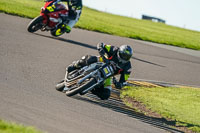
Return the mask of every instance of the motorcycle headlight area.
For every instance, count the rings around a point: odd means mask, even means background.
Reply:
[[[45,10],[45,8],[43,7],[41,7],[41,11],[44,12]]]

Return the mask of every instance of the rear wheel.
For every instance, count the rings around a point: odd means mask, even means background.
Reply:
[[[51,31],[51,35],[56,37],[60,36],[64,34],[66,30],[65,27],[65,25],[61,25],[63,26],[57,26],[60,27],[60,28],[55,29]]]
[[[27,30],[32,33],[37,31],[38,30],[42,28],[42,24],[43,18],[42,16],[39,16],[35,18],[29,23]]]
[[[80,93],[80,95],[82,91],[89,88],[90,87],[95,84],[96,84],[96,80],[93,78],[89,79],[88,80],[83,82],[82,85],[81,85],[78,87],[74,87],[74,89],[69,89],[71,90],[66,91],[66,95],[68,96],[72,96],[77,94]]]

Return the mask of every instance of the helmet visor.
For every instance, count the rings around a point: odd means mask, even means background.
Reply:
[[[129,61],[130,57],[126,56],[128,55],[121,52],[120,51],[118,57],[119,55],[119,62],[123,63],[127,63]]]
[[[124,52],[120,51],[119,50],[119,55],[121,59],[128,61],[129,61],[132,55],[129,51],[122,51]]]

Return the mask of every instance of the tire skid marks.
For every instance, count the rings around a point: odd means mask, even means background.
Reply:
[[[83,96],[77,95],[76,95],[72,97],[76,99],[98,105],[102,106],[102,107],[110,109],[116,112],[118,112],[126,115],[129,117],[131,117],[154,126],[172,133],[183,133],[183,132],[173,128],[169,127],[170,124],[168,123],[171,123],[165,120],[164,122],[163,119],[156,118],[152,117],[149,117],[137,112],[132,108],[129,107],[124,104],[120,97],[120,92],[118,89],[114,88],[111,93],[111,95],[109,99],[107,100],[102,100],[100,99],[96,96],[91,93],[86,93],[88,94],[82,95]]]
[[[127,81],[129,84],[137,86],[151,87],[162,87],[162,86],[152,83],[144,81]]]

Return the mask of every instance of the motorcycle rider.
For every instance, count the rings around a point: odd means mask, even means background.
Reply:
[[[115,79],[113,82],[114,83],[116,88],[119,89],[120,89],[123,87],[123,83],[128,80],[129,77],[131,72],[131,64],[130,59],[132,56],[132,54],[133,52],[131,47],[127,45],[123,45],[119,47],[108,45],[104,43],[99,43],[97,46],[97,51],[98,49],[99,53],[101,56],[94,56],[88,55],[84,56],[79,60],[74,62],[70,65],[69,65],[67,69],[68,73],[72,72],[74,70],[79,69],[87,65],[89,65],[96,62],[103,62],[103,60],[102,56],[107,56],[107,59],[116,63],[116,64],[121,68],[114,73],[116,74],[121,74],[120,78],[118,82]],[[104,84],[99,87],[92,90],[91,92],[96,95],[103,100],[107,100],[110,96],[111,90],[112,90],[111,85],[112,83],[111,77],[107,79],[106,79],[104,83]]]
[[[67,2],[68,6],[68,8],[69,12],[68,17],[62,16],[63,24],[67,21],[68,18],[70,20],[65,26],[66,31],[64,32],[70,33],[71,31],[71,30],[75,24],[76,24],[80,17],[82,9],[82,0],[46,0],[49,1],[59,1],[57,2],[62,1]]]

